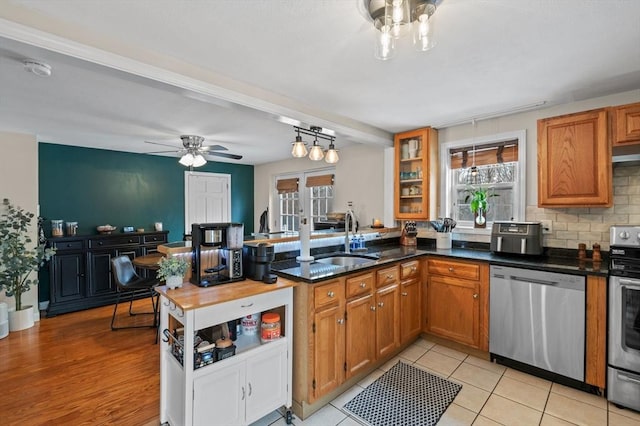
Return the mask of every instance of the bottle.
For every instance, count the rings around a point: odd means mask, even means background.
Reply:
[[[585,259],[586,257],[586,244],[584,243],[579,243],[578,248],[578,259]]]
[[[280,338],[281,334],[281,330],[280,317],[278,313],[270,312],[262,314],[261,333],[261,342],[264,343],[272,341]]]
[[[598,243],[594,243],[593,246],[593,251],[592,256],[593,262],[599,262],[602,260],[600,248],[600,244]]]

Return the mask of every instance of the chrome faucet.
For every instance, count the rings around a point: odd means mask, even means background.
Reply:
[[[345,216],[345,238],[344,249],[345,253],[350,253],[349,229],[349,225],[351,225],[352,233],[355,237],[357,231],[356,226],[356,221],[355,214],[352,209],[347,209]]]

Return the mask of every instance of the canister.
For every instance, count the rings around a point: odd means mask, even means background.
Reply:
[[[272,341],[280,338],[281,334],[281,330],[280,317],[278,313],[269,312],[262,315],[261,332],[261,341],[264,343]]]
[[[66,235],[69,236],[74,236],[77,234],[78,222],[66,222]]]
[[[260,314],[254,314],[248,315],[242,318],[241,322],[242,328],[242,335],[257,335],[260,318]]]
[[[51,220],[51,235],[54,237],[61,237],[64,235],[63,224],[64,220]]]

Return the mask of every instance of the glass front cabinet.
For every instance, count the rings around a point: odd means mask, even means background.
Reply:
[[[437,130],[429,127],[396,134],[394,139],[395,153],[395,202],[394,210],[395,218],[401,220],[428,220],[437,218],[437,201],[438,147]]]

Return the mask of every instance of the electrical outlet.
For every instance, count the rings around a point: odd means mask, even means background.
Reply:
[[[553,231],[553,222],[550,220],[541,220],[542,228],[542,233],[545,234],[551,234]]]

